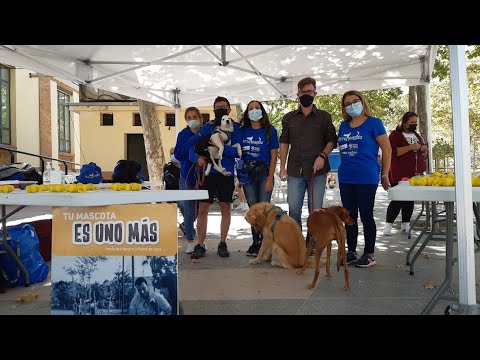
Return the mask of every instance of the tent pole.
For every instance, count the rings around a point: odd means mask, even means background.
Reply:
[[[466,68],[465,45],[449,45],[452,102],[453,124],[454,136],[455,180],[456,215],[457,225],[459,280],[459,298],[460,308],[467,313],[478,313],[478,308],[476,304],[475,269],[473,226],[471,167],[470,144],[461,145],[470,138],[469,132],[468,97],[468,86]]]

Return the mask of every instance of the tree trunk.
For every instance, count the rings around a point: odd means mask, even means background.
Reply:
[[[419,121],[418,130],[426,140],[427,138],[427,108],[426,110],[427,103],[425,85],[416,85],[417,103],[417,113],[419,117]]]
[[[153,103],[142,100],[137,100],[139,108],[145,145],[146,159],[150,181],[161,181],[163,173],[163,166],[165,162],[164,152],[163,149],[159,121],[155,111],[155,104]]]
[[[417,112],[417,97],[416,86],[409,86],[409,111],[413,112]]]
[[[417,113],[419,117],[418,126],[418,131],[422,136],[430,149],[433,149],[433,144],[428,144],[429,135],[428,122],[427,102],[426,93],[426,85],[416,85],[417,105]],[[427,168],[430,172],[432,168],[432,164],[428,164],[428,158],[426,160],[427,164]]]

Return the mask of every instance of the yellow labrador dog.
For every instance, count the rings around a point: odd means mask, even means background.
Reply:
[[[245,216],[246,221],[255,228],[256,232],[263,233],[263,240],[257,257],[248,262],[253,265],[258,264],[263,260],[271,261],[272,266],[279,266],[287,269],[298,268],[302,268],[307,255],[307,251],[305,239],[297,222],[289,216],[279,207],[271,203],[263,202],[254,205],[249,209]],[[306,267],[314,267],[314,261],[308,261]]]

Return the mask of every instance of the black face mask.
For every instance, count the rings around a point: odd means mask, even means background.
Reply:
[[[411,132],[414,132],[416,130],[417,126],[416,124],[412,124],[408,126],[407,130]]]
[[[219,109],[214,110],[215,118],[216,119],[222,118],[224,115],[228,115],[228,110],[226,109],[221,108]]]
[[[304,94],[299,98],[300,102],[303,107],[308,107],[313,103],[314,97],[307,94]]]

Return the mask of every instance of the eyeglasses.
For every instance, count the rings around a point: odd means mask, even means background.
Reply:
[[[228,105],[224,105],[222,106],[216,106],[215,105],[214,110],[223,109],[228,110]]]
[[[351,106],[352,104],[356,104],[362,101],[360,100],[362,99],[356,99],[351,102],[347,103],[346,102],[344,106],[345,108]]]
[[[302,95],[307,94],[312,96],[316,94],[315,90],[306,90],[304,91],[299,91],[299,95],[300,94]]]

